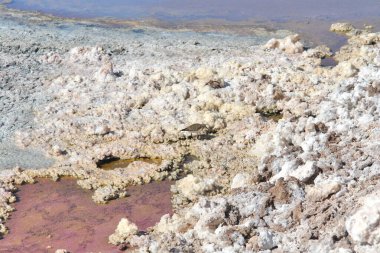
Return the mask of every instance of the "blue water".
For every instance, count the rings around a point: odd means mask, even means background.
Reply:
[[[295,20],[315,18],[336,20],[343,19],[357,19],[371,17],[380,17],[380,0],[66,0],[62,1],[56,0],[15,0],[7,6],[9,7],[24,10],[38,11],[60,16],[86,18],[109,17],[120,19],[141,19],[148,18],[171,19],[195,19],[214,18],[232,20],[259,19],[272,20]]]
[[[62,17],[77,18],[109,18],[123,20],[142,20],[149,19],[165,21],[174,27],[183,25],[182,21],[200,21],[197,25],[202,24],[207,19],[219,19],[218,25],[234,21],[244,21],[245,27],[259,24],[276,29],[285,29],[300,33],[303,39],[315,45],[325,44],[334,50],[338,49],[346,42],[346,38],[337,35],[329,32],[329,28],[332,22],[348,21],[360,27],[367,23],[375,26],[375,30],[379,31],[380,23],[380,0],[62,0],[14,0],[6,7],[28,11],[36,11]],[[218,29],[215,23],[212,23],[212,28]]]

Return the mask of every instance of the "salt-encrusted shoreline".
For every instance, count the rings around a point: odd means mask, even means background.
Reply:
[[[10,203],[15,201],[14,192],[18,184],[32,182],[35,177],[49,177],[74,176],[83,188],[94,190],[94,200],[101,203],[125,195],[126,186],[167,178],[176,179],[190,173],[173,187],[173,203],[177,213],[172,217],[166,217],[147,235],[135,235],[134,225],[124,220],[110,241],[114,243],[128,243],[143,252],[353,252],[379,252],[378,228],[380,207],[374,195],[379,192],[378,177],[380,170],[379,82],[380,50],[378,44],[380,35],[355,29],[347,24],[335,25],[333,30],[350,35],[349,43],[335,56],[339,63],[335,68],[320,67],[321,59],[330,54],[325,47],[305,50],[296,35],[282,40],[272,40],[263,46],[272,37],[286,35],[269,32],[261,38],[214,34],[172,33],[154,29],[112,29],[59,22],[54,24],[41,21],[27,25],[4,17],[0,22],[0,68],[2,116],[8,120],[0,126],[3,140],[13,141],[21,148],[39,150],[55,160],[54,166],[43,169],[28,169],[18,168],[0,171],[0,216],[3,223],[12,211]],[[128,168],[105,171],[97,168],[96,162],[109,157],[131,158],[146,157],[163,159],[160,165],[134,162]],[[181,131],[194,124],[198,124],[199,132]]]

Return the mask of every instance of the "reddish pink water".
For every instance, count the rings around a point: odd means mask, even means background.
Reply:
[[[91,198],[91,192],[81,189],[74,180],[64,179],[58,183],[45,179],[40,179],[38,184],[21,186],[17,195],[20,200],[13,206],[17,209],[6,224],[10,230],[10,234],[0,241],[0,252],[53,252],[57,249],[66,249],[74,253],[89,252],[120,252],[117,247],[108,244],[108,236],[113,233],[120,219],[125,217],[137,224],[141,231],[157,223],[162,215],[172,212],[170,200],[170,182],[153,183],[148,185],[132,187],[128,191],[131,196],[125,199],[115,200],[106,205],[99,205],[94,203]]]

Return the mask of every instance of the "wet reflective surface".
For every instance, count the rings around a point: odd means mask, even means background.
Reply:
[[[376,0],[363,0],[359,1],[345,0],[293,0],[289,1],[279,0],[237,0],[233,1],[229,0],[167,0],[67,0],[63,1],[49,0],[13,0],[8,6],[12,8],[40,11],[62,16],[91,18],[96,17],[109,17],[125,19],[142,18],[148,18],[152,17],[165,19],[176,18],[194,19],[201,18],[217,18],[231,20],[258,19],[290,20],[316,18],[341,19],[347,18],[354,19],[364,17],[379,17],[380,11],[380,2]]]
[[[79,188],[75,181],[70,179],[64,179],[59,182],[55,182],[45,179],[40,179],[38,184],[21,186],[17,196],[19,200],[14,206],[16,210],[6,224],[10,230],[10,234],[0,241],[0,252],[53,252],[57,249],[66,249],[72,252],[120,252],[116,247],[108,244],[108,236],[113,233],[121,218],[126,217],[138,225],[140,230],[144,230],[158,222],[161,216],[172,212],[170,200],[170,182],[153,183],[143,186],[131,187],[128,191],[131,197],[112,201],[106,205],[99,205],[94,203],[91,198],[92,193]]]
[[[188,27],[195,30],[203,30],[199,27],[207,27],[214,31],[222,30],[229,26],[233,32],[245,34],[245,30],[250,31],[253,26],[260,26],[272,29],[286,29],[300,34],[303,39],[308,42],[307,46],[314,46],[324,44],[328,46],[335,52],[346,43],[346,38],[329,32],[330,25],[335,22],[349,21],[361,29],[364,24],[373,24],[378,32],[380,25],[380,0],[363,0],[359,1],[345,0],[240,0],[231,1],[227,0],[96,0],[67,0],[63,1],[49,0],[14,0],[6,6],[11,8],[29,11],[36,11],[51,14],[62,17],[77,18],[108,18],[120,20],[134,20],[153,21],[149,24],[173,28],[181,28]]]
[[[162,159],[158,158],[137,158],[125,159],[113,158],[109,158],[111,159],[106,159],[98,162],[97,164],[99,169],[100,168],[106,170],[111,170],[119,168],[126,168],[132,163],[137,161],[146,163],[150,164],[161,165],[162,161]]]

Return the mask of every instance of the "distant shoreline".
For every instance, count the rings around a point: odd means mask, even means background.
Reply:
[[[0,13],[13,17],[17,17],[29,20],[31,22],[41,21],[62,22],[90,25],[94,25],[116,27],[122,27],[162,29],[169,31],[189,31],[211,33],[222,33],[235,35],[252,36],[257,36],[261,32],[281,30],[287,30],[300,34],[307,46],[314,46],[324,44],[331,48],[334,52],[347,42],[345,38],[329,32],[329,27],[334,20],[324,19],[297,20],[279,21],[268,20],[250,19],[239,21],[234,21],[223,19],[204,19],[184,20],[186,19],[167,20],[152,18],[139,20],[139,19],[96,18],[74,18],[58,16],[46,13],[13,9],[7,7],[6,4],[12,3],[12,0],[4,0],[0,2]],[[351,22],[359,28],[366,24],[372,24],[375,28],[380,27],[380,19],[373,18],[369,18],[365,20],[341,20]]]

